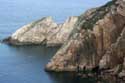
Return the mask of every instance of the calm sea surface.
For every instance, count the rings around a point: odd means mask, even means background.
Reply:
[[[72,74],[62,74],[48,73],[44,71],[45,63],[46,65],[49,60],[55,53],[59,48],[58,47],[54,48],[47,48],[43,46],[28,46],[14,47],[3,44],[0,43],[0,83],[96,83],[92,80],[94,79],[79,79]],[[72,16],[77,16],[81,14],[87,10],[88,9],[99,6],[105,3],[110,0],[0,0],[0,40],[10,35],[19,28],[24,25],[31,22],[46,16],[52,16],[55,22],[60,23],[64,22],[67,17]]]

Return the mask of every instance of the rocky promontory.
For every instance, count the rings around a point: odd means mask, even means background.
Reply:
[[[27,45],[36,44],[34,45],[41,44],[45,44],[49,46],[62,45],[68,38],[70,33],[73,29],[73,27],[75,24],[78,18],[79,17],[73,16],[71,17],[69,17],[64,23],[60,24],[55,23],[52,18],[53,17],[45,17],[39,20],[26,25],[17,30],[16,32],[12,34],[13,35],[3,40],[3,42],[5,42],[9,44],[16,45]]]
[[[54,56],[51,60],[46,66],[46,70],[49,71],[54,71],[58,72],[67,71],[85,71],[89,70],[91,71],[96,68],[98,68],[98,70],[105,70],[112,74],[121,76],[125,76],[125,68],[124,64],[125,60],[125,0],[112,0],[103,6],[96,8],[91,9],[89,10],[85,13],[78,17],[78,20],[75,25],[73,29],[67,42],[65,43],[64,44]]]
[[[18,45],[39,44],[46,44],[49,46],[62,45],[62,46],[57,52],[46,66],[45,70],[50,71],[60,72],[67,71],[91,71],[96,68],[98,70],[104,70],[110,74],[116,75],[120,77],[125,77],[125,0],[113,0],[100,7],[94,8],[87,11],[83,14],[77,17],[71,17],[62,24],[57,24],[53,21],[51,17],[46,17],[42,19],[35,22],[29,24],[23,27],[18,30],[8,38],[3,41],[14,45]]]

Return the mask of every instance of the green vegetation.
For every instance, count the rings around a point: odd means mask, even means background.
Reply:
[[[85,29],[91,29],[92,30],[94,25],[95,25],[97,21],[103,18],[104,18],[105,15],[110,11],[111,7],[115,2],[116,1],[111,1],[109,2],[105,5],[99,8],[98,7],[96,11],[92,13],[92,17],[88,19],[87,20],[85,16],[86,21],[82,24],[82,27]]]
[[[89,10],[92,12],[88,15],[86,15],[87,11],[86,13],[81,15],[81,16],[78,17],[78,20],[74,27],[75,27],[71,34],[70,34],[69,38],[74,38],[72,37],[75,33],[79,33],[79,30],[84,29],[88,29],[92,30],[97,21],[104,18],[104,17],[111,9],[111,8],[116,1],[114,0],[115,1],[111,1],[109,2],[105,5],[98,8],[96,8]]]

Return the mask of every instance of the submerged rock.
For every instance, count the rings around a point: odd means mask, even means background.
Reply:
[[[13,34],[9,38],[5,39],[4,38],[4,42],[6,42],[13,45],[22,45],[37,44],[46,44],[50,46],[50,45],[54,46],[52,45],[60,45],[64,43],[67,39],[69,35],[72,30],[74,25],[77,20],[77,17],[73,16],[75,17],[71,17],[67,19],[65,23],[61,24],[56,24],[52,19],[52,17],[45,17],[39,20],[32,23],[26,25],[19,29]]]

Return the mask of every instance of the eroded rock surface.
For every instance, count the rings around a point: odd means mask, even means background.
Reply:
[[[47,45],[51,46],[52,45],[57,45],[64,44],[64,42],[66,42],[69,36],[73,29],[73,27],[77,21],[78,19],[78,17],[74,17],[76,16],[72,17],[71,17],[66,20],[63,24],[58,24],[58,25],[55,30],[57,31],[51,30],[52,32],[51,31],[52,35],[49,35],[47,38]]]
[[[50,45],[54,46],[52,45],[60,45],[64,43],[67,39],[69,35],[72,30],[74,25],[76,22],[78,18],[74,16],[75,17],[69,17],[66,21],[65,23],[61,24],[56,24],[52,19],[52,17],[46,17],[34,22],[24,26],[16,31],[14,34],[7,39],[3,40],[11,44],[16,45],[21,45],[36,44],[46,44],[50,46]]]
[[[125,7],[125,1],[123,0],[114,0],[101,7],[95,8],[87,11],[86,13],[79,16],[78,20],[72,31],[68,40],[59,50],[51,60],[46,66],[46,70],[51,71],[58,71],[56,72],[63,71],[83,71],[84,69],[89,70],[91,70],[99,66],[100,69],[113,69],[114,67],[114,71],[112,72],[117,72],[117,75],[122,71],[120,70],[124,71],[123,67],[123,64],[125,56],[125,41],[124,37],[125,31]]]
[[[105,5],[100,7],[91,9],[86,12],[83,14],[77,17],[71,17],[62,24],[57,24],[53,21],[51,17],[47,17],[40,20],[27,25],[16,31],[12,36],[5,40],[3,41],[7,41],[10,43],[15,45],[36,44],[45,44],[45,43],[49,46],[53,46],[63,44],[63,45],[57,52],[46,66],[46,70],[49,71],[54,71],[58,72],[67,71],[80,71],[89,70],[91,71],[96,68],[103,69],[114,75],[118,75],[120,77],[125,77],[125,0],[112,0]]]

